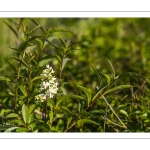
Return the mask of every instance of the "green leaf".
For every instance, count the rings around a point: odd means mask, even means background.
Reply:
[[[34,40],[37,41],[37,39],[43,37],[41,36],[31,36],[33,37],[29,38],[28,42],[30,42]]]
[[[81,119],[76,122],[79,124],[80,124],[84,123],[97,125],[99,126],[100,125],[96,122],[90,119]]]
[[[72,120],[72,117],[67,117],[67,127],[68,127]]]
[[[120,85],[122,86],[117,86],[106,91],[103,95],[107,94],[111,92],[118,91],[116,90],[121,90],[127,88],[133,88],[135,86],[129,85]]]
[[[4,22],[11,30],[15,35],[17,38],[18,36],[18,35],[16,31],[11,25],[4,21]]]
[[[30,31],[30,35],[31,34],[39,28],[42,26],[40,25],[39,25],[35,27]]]
[[[35,40],[38,44],[41,51],[43,47],[43,42],[39,39],[37,38]]]
[[[66,50],[66,44],[64,40],[60,38],[59,39]]]
[[[10,127],[12,128],[8,128],[5,132],[10,132],[20,127]]]
[[[102,85],[102,81],[100,73],[93,67],[91,66],[95,72],[97,76],[99,83],[100,88]]]
[[[115,71],[111,63],[108,59],[103,56],[102,56],[105,61],[109,67],[113,74],[113,78],[115,79]]]
[[[29,115],[28,118],[28,124],[32,123],[34,121],[34,117],[33,113]]]
[[[9,81],[7,82],[11,81],[8,77],[0,76],[0,80]]]
[[[25,123],[26,125],[28,122],[28,109],[26,105],[24,104],[23,103],[22,110],[22,116]]]
[[[53,43],[52,42],[53,39],[54,41],[55,37],[49,37],[51,38],[47,38],[46,41],[47,42],[52,45],[57,49],[61,50],[61,48],[57,46]]]
[[[37,48],[37,46],[28,46],[25,50],[23,56],[24,57],[26,53],[27,55],[30,51],[30,53],[34,53],[34,52]]]
[[[88,104],[88,106],[91,100],[91,94],[89,90],[84,87],[80,86],[78,86],[79,88],[83,90],[83,91],[86,95],[87,96]]]
[[[144,79],[146,78],[136,73],[130,72],[124,72],[126,73],[122,73],[115,78],[115,79],[120,80],[118,79],[129,78],[127,77],[132,78],[137,78],[135,77],[140,78],[144,78]]]
[[[64,128],[64,121],[61,119],[60,118],[56,126],[56,130],[58,130],[62,132],[63,132]]]
[[[40,25],[38,22],[31,18],[29,18],[35,25],[40,26],[40,27],[41,30],[45,33],[46,32],[42,26],[41,26]]]
[[[28,67],[28,64],[27,66],[26,62],[19,58],[17,58],[13,56],[10,56],[13,58],[18,61],[26,67]]]
[[[33,104],[29,106],[28,114],[32,114],[36,107],[36,106],[37,105]]]
[[[92,100],[93,102],[101,93],[102,95],[102,91],[108,87],[106,85],[105,87],[101,88],[95,95]]]
[[[103,110],[93,110],[91,111],[90,112],[90,113],[95,114],[105,114],[105,111]]]
[[[99,72],[106,80],[109,87],[110,84],[110,77],[108,75],[101,72]]]
[[[60,66],[61,66],[62,62],[61,58],[57,55],[54,56],[56,57],[58,61]]]
[[[11,123],[14,123],[20,125],[18,126],[22,125],[20,126],[24,125],[23,121],[21,120],[15,119],[10,120]]]
[[[126,116],[128,116],[128,113],[124,110],[119,110],[120,113]]]
[[[50,129],[48,125],[47,124],[44,124],[36,126],[34,130],[38,129],[42,129],[43,132],[50,132]]]
[[[23,95],[27,97],[27,92],[24,86],[22,85],[20,85],[19,88],[23,94]]]
[[[11,62],[6,59],[5,60],[14,71],[15,73],[17,70],[13,64],[12,66],[12,62]]]
[[[26,128],[20,127],[16,129],[16,132],[27,132],[28,130]]]
[[[7,118],[19,118],[18,114],[14,113],[12,113],[8,115]]]
[[[37,76],[30,81],[32,82],[36,80],[43,79],[47,78],[47,76],[46,76]]]
[[[72,112],[67,108],[63,106],[62,107],[67,113],[72,114]]]
[[[49,114],[50,124],[52,124],[53,120],[53,112],[51,110]]]
[[[76,99],[79,100],[87,100],[85,98],[77,95],[73,95],[70,94],[66,95],[62,95],[58,100],[56,103],[56,109],[60,103],[66,100]]]
[[[68,58],[67,58],[63,59],[62,69],[61,67],[62,71],[63,70],[66,64],[70,59]]]

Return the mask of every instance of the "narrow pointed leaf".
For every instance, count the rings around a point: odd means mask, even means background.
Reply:
[[[46,76],[37,76],[30,81],[32,82],[36,80],[43,79],[47,78],[47,76]]]
[[[36,106],[37,105],[33,104],[29,106],[28,114],[32,114],[34,111],[36,107]]]
[[[63,61],[62,68],[63,70],[66,64],[70,59],[68,58],[65,58]]]
[[[77,100],[84,100],[85,102],[86,99],[84,97],[76,95],[73,95],[69,94],[71,95],[67,94],[69,95],[64,95],[59,98],[56,104],[56,109],[60,103],[66,100],[76,99]]]
[[[89,104],[91,100],[91,94],[89,90],[84,87],[80,86],[78,86],[79,88],[83,90],[84,94],[85,93],[87,97],[88,103]]]
[[[72,114],[72,112],[67,108],[63,106],[62,107],[67,113]]]
[[[92,100],[93,102],[101,93],[102,95],[103,90],[107,88],[107,86],[106,86],[102,88],[95,94],[95,95]]]
[[[0,80],[9,81],[7,82],[11,81],[8,77],[0,76]]]
[[[9,24],[8,23],[4,21],[4,22],[11,30],[15,35],[17,38],[18,36],[16,30]]]
[[[101,72],[99,72],[106,80],[106,81],[109,87],[110,83],[110,77],[108,75]]]
[[[102,56],[105,61],[109,67],[113,74],[113,78],[115,79],[115,71],[111,63],[108,59],[103,56]]]
[[[129,85],[120,85],[122,86],[117,86],[108,90],[104,93],[104,95],[109,93],[112,92],[120,90],[127,88],[133,88],[135,86]]]
[[[19,88],[23,94],[23,95],[27,97],[27,92],[24,86],[22,85],[20,85]]]
[[[132,72],[124,72],[126,73],[122,73],[115,78],[115,79],[120,80],[118,79],[129,78],[127,77],[132,78],[137,78],[135,77],[140,78],[144,78],[144,79],[146,78],[136,73]]]
[[[101,87],[102,83],[101,75],[99,73],[94,67],[92,67],[96,74],[99,82],[99,86]]]
[[[31,30],[30,34],[31,34],[39,28],[42,26],[40,25],[39,25],[35,27]]]
[[[64,47],[65,48],[66,48],[66,44],[64,40],[60,38],[59,39]]]
[[[81,119],[76,122],[80,124],[84,123],[97,125],[99,126],[100,125],[96,122],[90,119]]]
[[[19,58],[17,58],[13,56],[10,56],[13,58],[18,61],[26,67],[28,67],[28,64],[27,66],[26,62]]]

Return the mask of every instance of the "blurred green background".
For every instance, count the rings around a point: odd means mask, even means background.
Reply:
[[[66,67],[63,73],[63,79],[71,84],[69,87],[65,89],[65,93],[77,93],[76,88],[73,87],[77,84],[83,86],[84,86],[92,91],[96,90],[96,88],[98,81],[96,76],[91,66],[95,67],[95,68],[104,73],[111,75],[111,73],[106,63],[101,59],[101,55],[105,56],[112,63],[117,74],[124,72],[133,72],[138,73],[142,75],[148,79],[145,81],[138,79],[120,81],[120,84],[125,84],[130,83],[138,86],[138,90],[133,91],[135,96],[134,98],[131,91],[121,93],[121,101],[117,101],[119,94],[115,95],[108,95],[111,105],[117,108],[117,107],[123,105],[124,109],[130,114],[130,118],[127,122],[131,121],[129,127],[134,131],[149,131],[150,129],[149,125],[150,121],[149,103],[150,89],[149,91],[150,84],[149,80],[150,76],[150,32],[150,18],[34,18],[35,20],[46,28],[52,27],[52,28],[68,30],[74,33],[72,34],[67,32],[55,33],[51,35],[53,36],[60,37],[66,41],[70,40],[74,42],[79,42],[76,46],[77,51],[71,54],[71,60]],[[17,39],[15,36],[4,22],[16,22],[18,18],[0,18],[0,34],[1,32],[0,41],[0,75],[10,77],[11,68],[9,66],[4,59],[9,59],[13,52],[9,47],[12,46],[17,46]],[[25,17],[24,22],[29,28],[33,28],[36,25],[29,19]],[[142,119],[142,122],[136,118],[136,111],[140,109],[140,118],[143,114],[147,113],[147,118]],[[58,63],[52,62],[55,67],[56,72],[56,76],[59,76],[59,72],[57,75]],[[134,106],[131,111],[130,107],[124,106],[132,102]],[[123,96],[127,96],[128,97],[125,102]],[[46,49],[54,49],[52,46]],[[132,128],[132,125],[136,126],[137,123],[137,127]],[[45,53],[49,54],[49,51],[45,51]],[[36,34],[40,34],[40,31],[36,33]],[[0,90],[3,91],[2,87]],[[134,103],[132,100],[134,99]]]

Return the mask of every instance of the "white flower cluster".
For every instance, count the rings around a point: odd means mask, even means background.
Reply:
[[[53,68],[48,66],[50,65],[46,65],[46,69],[44,70],[43,71],[41,75],[41,76],[45,76],[47,78],[43,78],[41,83],[40,85],[39,92],[43,92],[43,93],[36,96],[35,99],[37,99],[43,101],[47,99],[48,98],[53,98],[54,95],[57,94],[58,87],[56,86],[58,86],[58,82],[54,81],[57,79],[53,76],[52,77],[52,73],[54,73],[53,69],[51,69]]]

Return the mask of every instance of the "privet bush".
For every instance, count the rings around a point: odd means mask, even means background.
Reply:
[[[81,50],[78,41],[71,41],[71,39],[63,39],[55,35],[56,32],[62,34],[68,33],[73,34],[69,31],[56,29],[50,27],[46,28],[33,19],[30,19],[34,27],[30,29],[25,23],[24,20],[19,18],[17,22],[5,22],[6,24],[16,36],[17,47],[10,47],[14,52],[12,56],[5,60],[11,70],[7,70],[7,77],[4,73],[0,76],[1,88],[1,101],[0,99],[1,107],[1,132],[106,132],[111,131],[116,132],[121,131],[126,132],[130,132],[130,123],[133,114],[129,115],[126,109],[129,103],[124,103],[118,107],[114,101],[119,101],[121,102],[129,97],[122,91],[132,91],[138,88],[138,85],[128,83],[129,84],[123,84],[119,80],[138,78],[136,79],[145,78],[138,74],[131,72],[125,72],[116,75],[114,65],[105,57],[100,54],[99,58],[106,63],[111,72],[110,74],[105,73],[93,66],[89,66],[97,78],[95,87],[90,89],[87,87],[82,85],[78,85],[75,80],[73,86],[69,80],[71,80],[70,75],[72,74],[71,69],[68,75],[67,65],[73,65],[71,63],[74,58],[74,53]],[[88,79],[88,72],[84,72],[84,73]],[[134,109],[135,105],[127,108]],[[91,84],[94,81],[90,80]],[[121,91],[120,94],[115,94]],[[95,57],[91,55],[90,57]]]

